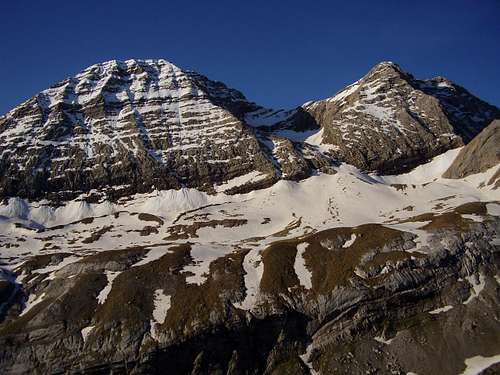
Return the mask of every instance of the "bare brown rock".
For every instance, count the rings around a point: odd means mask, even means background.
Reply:
[[[443,177],[457,179],[466,177],[470,175],[483,172],[497,165],[500,161],[500,120],[495,120],[480,133],[467,145],[462,149],[451,166],[443,175]],[[488,183],[493,184],[496,179],[494,179]]]

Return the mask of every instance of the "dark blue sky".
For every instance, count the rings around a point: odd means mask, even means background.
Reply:
[[[291,107],[309,100],[330,96],[347,84],[361,77],[374,64],[383,60],[393,60],[420,79],[443,75],[466,87],[469,91],[500,107],[500,0],[380,1],[198,1],[66,1],[41,1],[0,1],[0,114],[5,112],[42,89],[95,63],[112,59],[145,58],[164,58],[183,68],[195,70],[240,90],[250,99],[264,105],[276,107]]]

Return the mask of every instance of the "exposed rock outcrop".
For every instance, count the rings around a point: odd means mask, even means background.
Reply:
[[[466,177],[473,174],[484,172],[500,163],[500,120],[495,120],[488,126],[467,145],[460,152],[453,163],[443,175],[443,177],[456,179]],[[500,176],[497,172],[489,184],[497,182]]]
[[[393,63],[379,63],[363,78],[331,98],[309,103],[291,111],[271,111],[250,102],[238,91],[193,72],[183,70],[164,60],[129,60],[124,62],[114,61],[94,65],[38,94],[0,118],[0,197],[20,196],[31,199],[48,198],[54,201],[72,199],[81,194],[97,193],[110,199],[141,193],[187,186],[210,192],[217,186],[235,178],[249,176],[235,192],[245,192],[269,186],[280,179],[301,179],[317,172],[332,173],[332,165],[341,160],[365,170],[395,173],[407,170],[442,152],[466,143],[494,119],[500,117],[499,110],[474,97],[464,89],[442,78],[419,81]]]
[[[495,107],[488,104],[473,96],[463,88],[441,77],[428,80],[418,80],[395,64],[390,62],[383,62],[372,68],[367,75],[330,98],[318,101],[308,102],[275,126],[298,130],[322,128],[320,143],[329,147],[332,157],[349,163],[362,169],[388,173],[399,173],[410,169],[432,157],[444,151],[467,143],[494,119],[500,118],[500,111]]]
[[[243,265],[249,250],[242,250],[218,259],[211,264],[203,284],[188,283],[189,273],[179,272],[192,261],[190,245],[175,246],[156,260],[143,264],[137,263],[149,251],[139,248],[101,253],[62,267],[51,279],[35,273],[32,265],[21,265],[17,272],[25,276],[25,291],[32,293],[30,308],[19,316],[9,316],[0,327],[0,368],[3,373],[105,373],[109,372],[194,374],[215,373],[287,373],[308,374],[310,369],[333,374],[377,372],[383,374],[415,372],[419,374],[432,374],[438,367],[443,374],[455,374],[464,368],[464,359],[488,352],[494,354],[500,352],[498,313],[498,246],[489,243],[499,229],[499,219],[484,214],[482,223],[462,218],[460,212],[472,212],[469,206],[443,216],[437,214],[425,228],[432,237],[427,246],[414,253],[416,235],[376,225],[330,229],[294,240],[277,242],[262,252],[263,273],[256,304],[247,312],[239,303],[245,298]],[[299,256],[304,258],[311,277],[311,285],[303,285],[303,275],[296,275],[293,264]],[[453,346],[453,354],[442,367],[440,353],[428,353],[425,347]],[[7,306],[13,312],[21,310],[24,292],[18,289]],[[59,263],[61,258],[52,257],[39,264]],[[484,205],[476,205],[476,215],[484,211]],[[299,244],[308,244],[300,255]],[[102,292],[111,283],[107,295]]]

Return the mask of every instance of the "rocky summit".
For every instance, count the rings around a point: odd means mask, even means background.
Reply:
[[[269,110],[250,102],[239,92],[194,72],[184,71],[164,60],[129,60],[124,62],[112,61],[92,66],[40,93],[0,118],[0,196],[34,199],[68,200],[84,193],[112,199],[136,193],[190,187],[209,192],[236,177],[246,181],[230,193],[246,192],[270,186],[280,179],[299,180],[318,172],[331,173],[336,162],[343,161],[367,171],[394,173],[405,171],[447,150],[467,143],[495,118],[500,118],[500,110],[476,98],[460,87],[443,78],[418,81],[395,64],[386,62],[377,65],[364,77],[329,99],[309,103],[292,110]]]
[[[472,95],[463,88],[442,77],[419,81],[392,62],[382,62],[371,69],[367,75],[330,98],[324,100],[309,102],[287,114],[287,118],[274,125],[279,128],[296,130],[321,129],[313,139],[328,148],[332,157],[349,163],[362,169],[387,173],[398,173],[405,171],[442,152],[467,143],[494,119],[500,117],[499,109],[487,104]]]
[[[364,77],[329,98],[286,110],[269,109],[249,101],[239,91],[163,60],[127,60],[96,64],[40,93],[0,117],[0,374],[190,374],[194,375],[367,374],[500,374],[500,111],[444,77],[418,80],[391,61],[377,64]]]

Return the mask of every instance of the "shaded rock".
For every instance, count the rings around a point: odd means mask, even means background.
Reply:
[[[481,173],[497,165],[500,161],[500,120],[495,120],[480,133],[467,145],[459,153],[453,163],[443,175],[443,177],[457,179],[463,178],[473,174]],[[494,183],[499,176],[498,175],[490,183]]]

